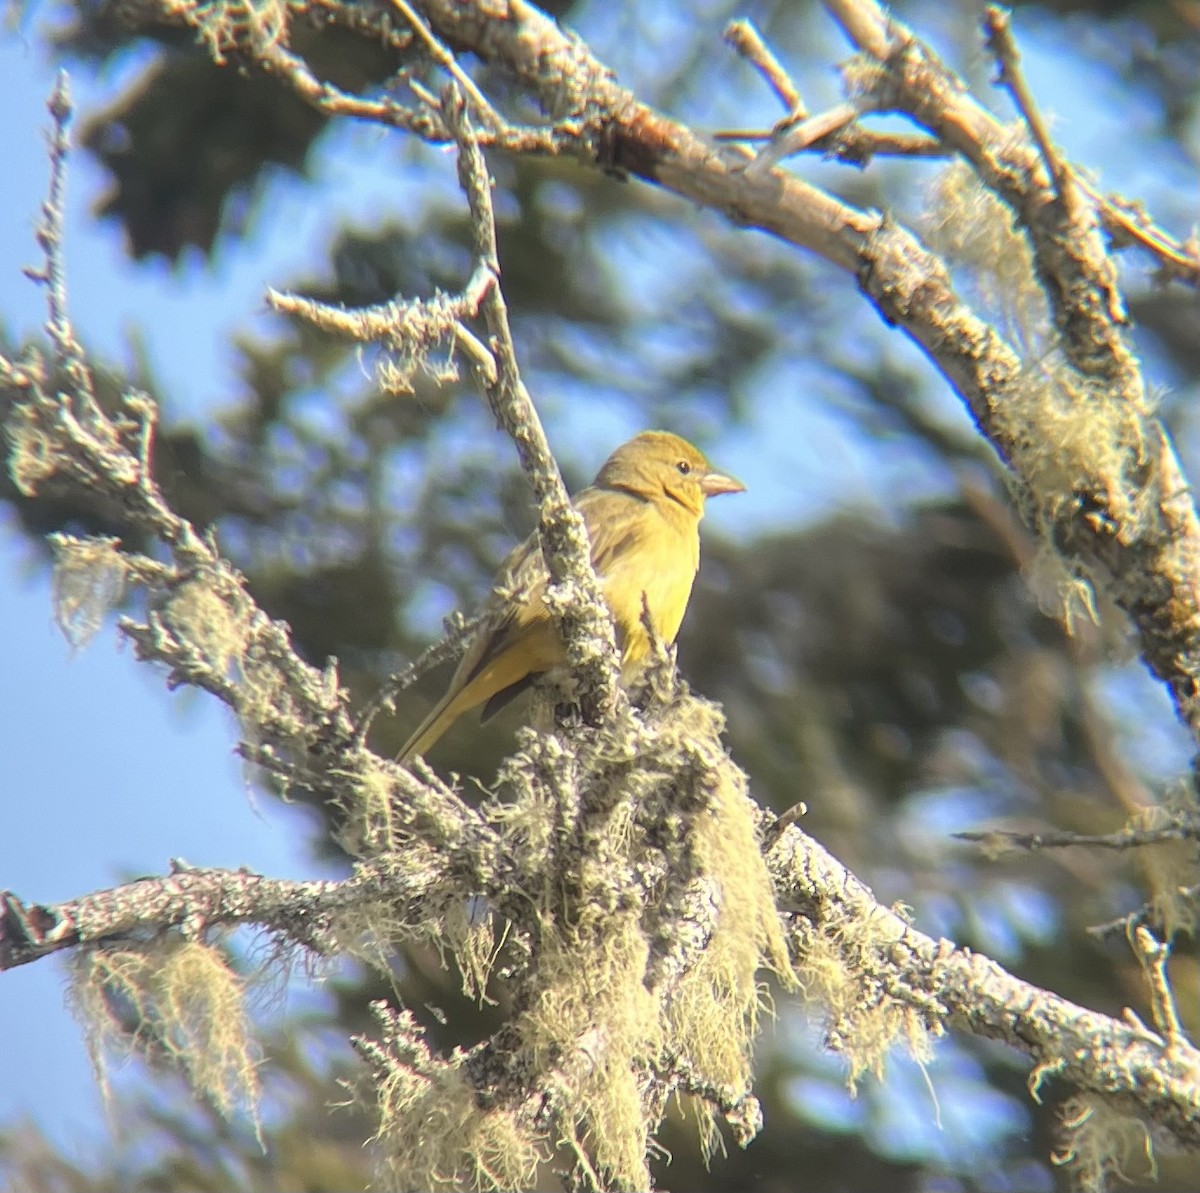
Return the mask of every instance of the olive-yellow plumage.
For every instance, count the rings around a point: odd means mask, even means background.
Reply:
[[[686,440],[665,432],[648,430],[614,450],[589,487],[578,494],[573,503],[582,516],[590,539],[592,562],[615,622],[624,678],[634,673],[650,651],[643,620],[643,600],[658,637],[671,643],[679,631],[699,565],[699,528],[706,497],[745,490],[740,482],[712,468],[703,454]],[[462,713],[483,704],[485,720],[547,671],[566,662],[564,643],[543,598],[548,576],[536,533],[512,552],[501,569],[494,594],[479,627],[441,700],[436,704],[400,752],[402,762],[426,751]]]

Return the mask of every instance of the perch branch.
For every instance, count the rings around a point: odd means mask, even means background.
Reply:
[[[531,397],[521,377],[501,285],[490,177],[467,113],[454,87],[444,89],[442,110],[457,144],[459,180],[470,207],[475,253],[480,266],[491,271],[495,281],[483,297],[481,312],[490,337],[488,346],[496,362],[495,379],[482,378],[492,414],[514,441],[523,468],[530,481],[539,507],[539,536],[552,582],[545,599],[559,620],[573,672],[580,685],[579,697],[586,718],[592,722],[623,705],[614,627],[591,563],[590,543],[581,517],[572,505]]]

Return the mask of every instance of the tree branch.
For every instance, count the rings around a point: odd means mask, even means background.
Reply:
[[[581,517],[572,505],[534,405],[521,377],[502,289],[489,173],[464,105],[454,86],[443,90],[442,112],[458,146],[458,175],[471,212],[475,254],[480,264],[491,271],[495,281],[483,297],[481,310],[490,338],[489,346],[497,364],[495,379],[482,378],[492,414],[514,441],[523,468],[530,481],[539,507],[539,537],[552,581],[545,598],[561,627],[572,671],[580,685],[579,696],[585,717],[592,723],[626,705],[619,683],[619,665],[614,626],[591,563],[590,543]]]
[[[1063,848],[1076,846],[1120,850],[1156,845],[1166,841],[1200,841],[1200,822],[1189,822],[1178,818],[1175,823],[1149,828],[1126,828],[1114,833],[1104,834],[1092,834],[1071,832],[1033,832],[1027,833],[995,829],[954,833],[955,838],[981,844],[990,852],[1002,848],[1032,851],[1050,848]]]
[[[1010,1044],[1035,1063],[1028,1082],[1034,1094],[1045,1077],[1053,1075],[1084,1090],[1118,1099],[1168,1130],[1182,1145],[1200,1149],[1200,1051],[1177,1036],[1167,1041],[1127,1023],[1081,1007],[1011,975],[995,962],[945,940],[935,940],[917,931],[899,914],[878,904],[868,888],[812,838],[790,826],[767,853],[780,897],[780,910],[793,916],[792,942],[800,969],[816,940],[840,953],[848,970],[861,974],[864,984],[878,983],[889,997],[909,1006],[928,1021]]]
[[[0,892],[0,971],[18,967],[67,948],[94,944],[133,934],[146,935],[181,927],[193,939],[209,929],[255,925],[324,955],[331,951],[330,927],[335,915],[385,900],[400,923],[415,923],[430,918],[430,905],[458,896],[449,878],[454,860],[449,858],[422,866],[360,865],[352,877],[335,881],[293,881],[269,878],[243,870],[197,869],[176,861],[169,876],[143,879],[54,905],[25,905],[13,892]]]

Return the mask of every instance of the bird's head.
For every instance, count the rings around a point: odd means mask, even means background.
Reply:
[[[651,500],[665,497],[678,503],[698,518],[702,516],[706,497],[744,491],[745,486],[734,478],[713,468],[702,452],[681,437],[663,431],[645,431],[617,448],[603,465],[594,482],[594,487],[624,490]]]

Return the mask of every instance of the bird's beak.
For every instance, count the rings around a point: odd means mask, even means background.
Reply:
[[[709,471],[701,479],[701,489],[706,498],[729,493],[745,492],[746,487],[743,483],[728,475],[717,471]]]

